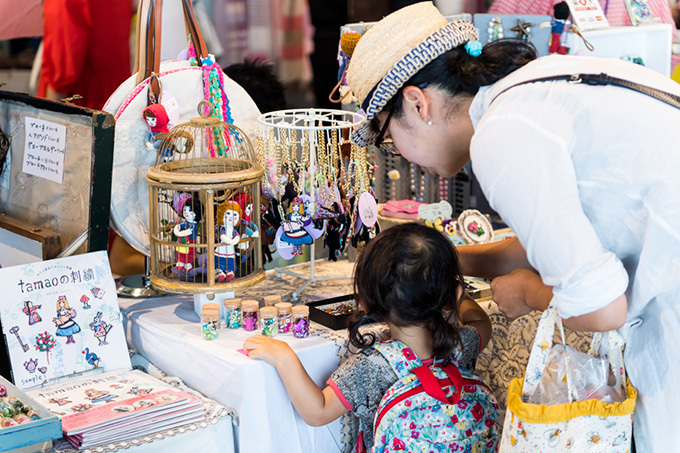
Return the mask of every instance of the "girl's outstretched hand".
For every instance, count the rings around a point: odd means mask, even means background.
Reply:
[[[243,349],[248,353],[249,357],[263,360],[269,364],[275,367],[277,366],[277,361],[290,359],[290,354],[294,355],[293,351],[287,343],[282,341],[273,339],[269,337],[261,335],[255,335],[246,339],[243,344]]]

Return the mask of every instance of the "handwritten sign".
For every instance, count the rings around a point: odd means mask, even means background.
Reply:
[[[58,124],[31,117],[25,117],[25,140],[24,155],[22,172],[44,178],[60,184],[63,182],[63,172],[66,147],[66,127]]]

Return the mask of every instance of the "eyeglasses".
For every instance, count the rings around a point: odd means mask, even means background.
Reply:
[[[389,156],[400,156],[400,153],[394,143],[391,137],[385,139],[385,135],[394,111],[395,110],[390,110],[386,119],[377,137],[374,145],[378,148],[384,153]]]

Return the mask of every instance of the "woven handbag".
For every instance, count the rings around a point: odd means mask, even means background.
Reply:
[[[566,377],[570,403],[545,406],[532,400],[544,372],[553,341],[556,324],[564,337],[561,320],[552,302],[539,323],[524,379],[513,379],[509,386],[507,408],[499,451],[504,452],[566,451],[583,452],[629,452],[631,447],[632,421],[637,392],[626,378],[622,355],[623,341],[616,331],[594,334],[590,352],[593,356],[599,351],[607,356],[621,393],[627,397],[623,402],[609,403],[595,399],[576,401],[573,389],[573,378],[567,365]]]
[[[155,163],[156,151],[149,141],[149,126],[143,117],[143,112],[151,103],[162,103],[168,112],[172,112],[170,126],[184,122],[196,117],[199,101],[208,100],[213,108],[212,116],[237,126],[249,136],[254,133],[259,111],[255,103],[242,87],[225,75],[208,52],[194,16],[190,0],[171,0],[182,1],[186,28],[196,55],[195,59],[160,62],[162,0],[140,0],[138,14],[138,26],[136,35],[137,51],[135,55],[135,67],[137,71],[115,91],[104,106],[104,110],[114,115],[116,122],[112,180],[111,213],[112,226],[132,246],[144,255],[149,255],[149,191],[145,178],[148,169]],[[228,156],[228,150],[215,144],[216,154]],[[184,29],[176,31],[184,34]]]

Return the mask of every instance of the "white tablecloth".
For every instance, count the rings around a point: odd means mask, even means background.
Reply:
[[[237,351],[250,333],[243,330],[221,330],[218,340],[207,341],[202,338],[199,319],[194,311],[192,296],[168,296],[159,298],[142,300],[120,298],[119,303],[126,320],[126,329],[129,345],[166,373],[180,377],[188,386],[215,400],[236,410],[239,418],[236,443],[241,453],[292,452],[309,453],[338,452],[342,449],[340,420],[322,427],[310,427],[299,417],[288,397],[282,382],[275,369],[262,361],[249,358]],[[288,342],[298,355],[308,373],[318,385],[323,386],[330,375],[337,367],[337,347],[332,341],[316,336],[300,339],[287,334],[276,337]]]

